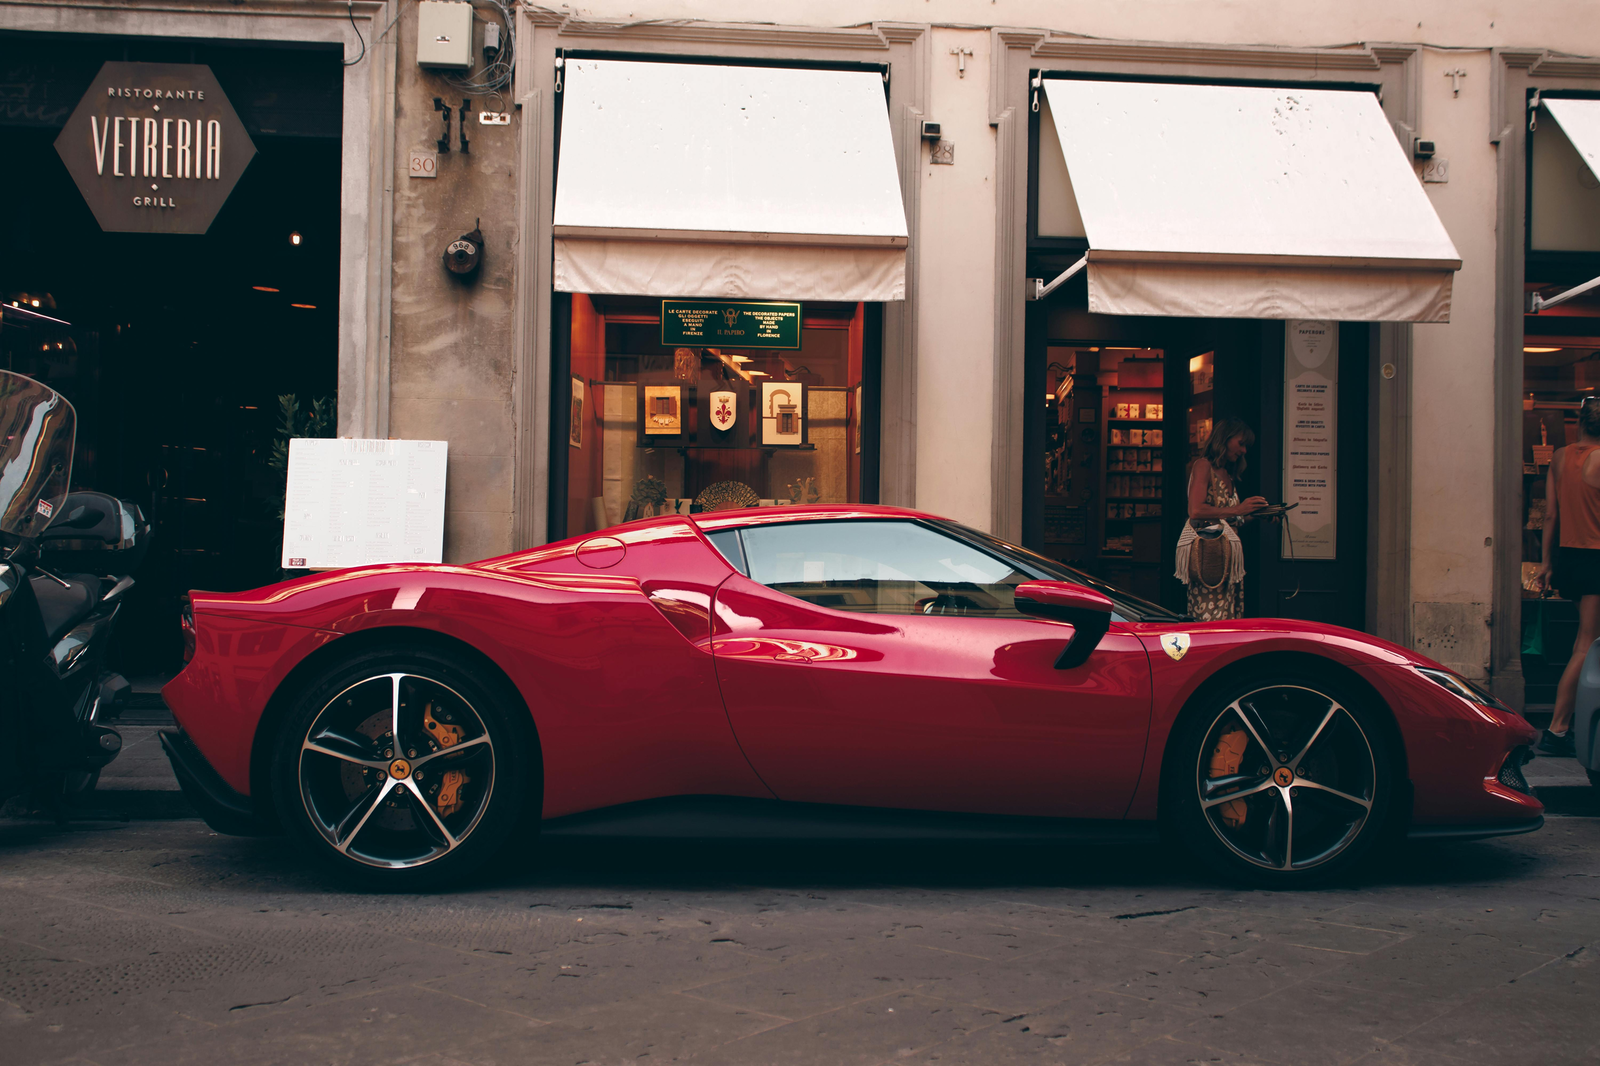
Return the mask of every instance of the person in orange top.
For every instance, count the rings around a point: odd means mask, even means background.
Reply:
[[[1578,442],[1554,451],[1547,482],[1542,562],[1535,577],[1540,590],[1550,587],[1553,572],[1555,585],[1562,596],[1578,603],[1579,629],[1570,659],[1559,683],[1550,726],[1543,732],[1537,749],[1549,755],[1573,756],[1574,743],[1570,730],[1581,666],[1590,646],[1600,635],[1600,399],[1590,397],[1581,402],[1578,419],[1580,433]]]

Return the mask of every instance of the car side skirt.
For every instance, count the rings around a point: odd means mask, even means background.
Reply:
[[[644,801],[544,820],[540,835],[559,838],[718,840],[828,840],[1056,842],[1144,842],[1158,836],[1155,821],[1095,820],[934,812],[790,802],[775,800],[717,796],[685,796]]]
[[[1412,826],[1406,837],[1411,840],[1432,840],[1465,841],[1529,833],[1542,828],[1546,819],[1542,814],[1532,818],[1506,822],[1453,824]]]

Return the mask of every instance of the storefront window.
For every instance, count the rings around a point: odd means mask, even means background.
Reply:
[[[784,304],[572,294],[565,373],[566,395],[559,409],[566,423],[565,536],[575,536],[641,517],[752,506],[863,502],[863,453],[875,430],[866,393],[876,353],[866,351],[866,304]],[[720,322],[725,314],[732,320],[774,323],[756,347],[704,343],[715,334],[685,338],[684,328]]]

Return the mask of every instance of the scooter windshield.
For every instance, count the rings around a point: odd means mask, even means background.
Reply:
[[[0,532],[26,537],[37,536],[49,523],[68,492],[74,449],[76,416],[73,406],[60,394],[33,379],[7,371],[0,371]]]

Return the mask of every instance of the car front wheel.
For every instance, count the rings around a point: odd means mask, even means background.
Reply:
[[[1181,838],[1205,863],[1232,879],[1270,886],[1293,887],[1323,881],[1357,865],[1383,833],[1393,791],[1394,760],[1379,708],[1342,686],[1307,679],[1273,678],[1242,684],[1185,714],[1174,755],[1179,759],[1167,791],[1169,810]]]
[[[284,825],[326,864],[341,875],[366,887],[414,889],[455,887],[510,840],[527,805],[530,756],[504,696],[450,658],[427,650],[366,654],[330,672],[302,693],[281,733],[274,760],[275,795]]]

